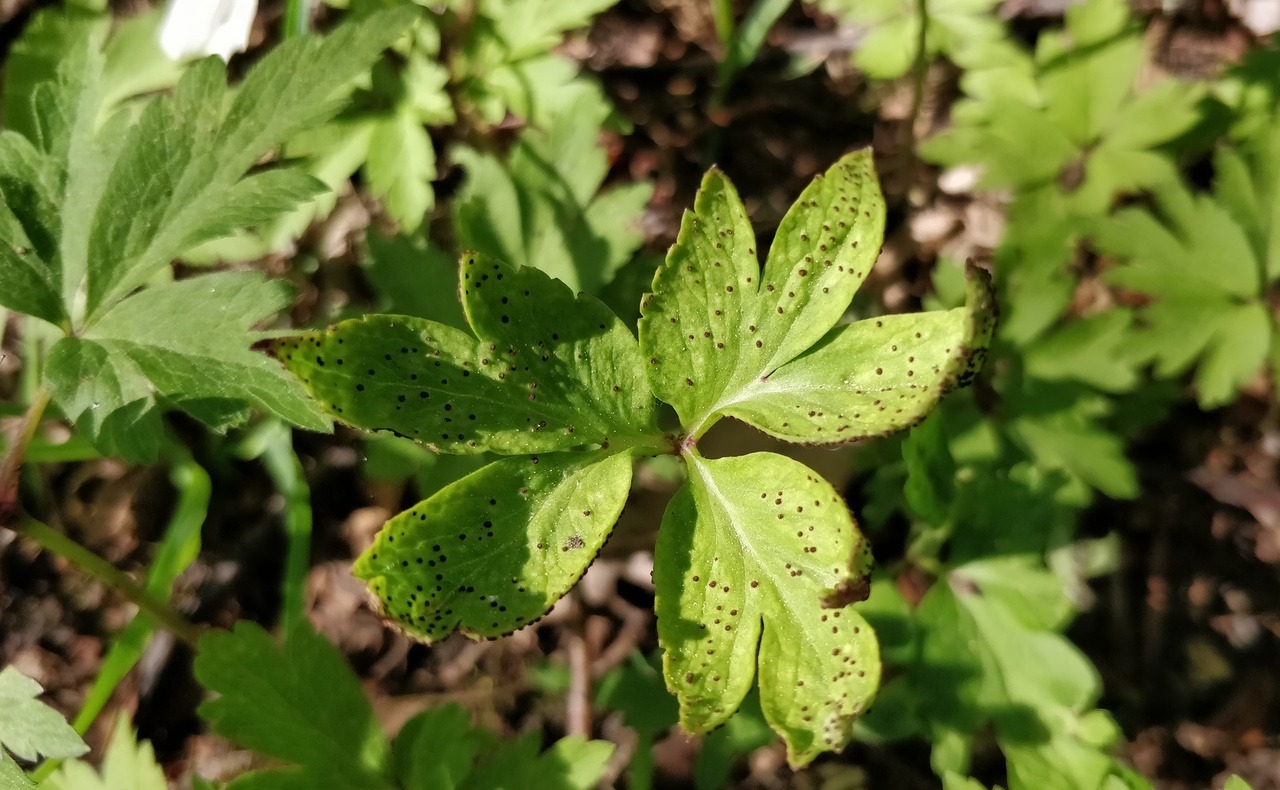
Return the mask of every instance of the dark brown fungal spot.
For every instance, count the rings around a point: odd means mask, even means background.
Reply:
[[[822,598],[821,604],[824,609],[836,609],[867,600],[870,594],[870,576],[849,577],[840,580],[832,591]]]

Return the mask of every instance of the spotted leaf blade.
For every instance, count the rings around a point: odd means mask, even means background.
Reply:
[[[784,219],[762,271],[756,253],[754,236],[742,202],[728,179],[714,168],[705,177],[693,210],[685,215],[677,241],[654,279],[653,290],[642,305],[640,341],[654,391],[674,406],[684,425],[696,432],[727,406],[741,399],[743,390],[806,350],[837,323],[874,262],[883,236],[884,204],[868,150],[843,157],[805,190]]]
[[[743,371],[754,371],[761,365],[762,351],[741,335],[752,317],[744,295],[758,285],[760,274],[753,233],[747,213],[732,183],[715,167],[704,176],[692,212],[685,212],[677,240],[653,279],[653,292],[642,301],[639,331],[641,349],[648,362],[647,371],[654,391],[660,399],[672,405],[686,428],[697,423],[700,417],[711,412],[725,392],[731,391],[744,377]]]
[[[839,322],[856,292],[876,261],[884,234],[885,208],[870,148],[844,156],[805,189],[783,219],[768,254],[759,291],[758,317],[766,348],[774,348],[765,372],[772,370],[803,353]]]
[[[865,320],[835,329],[809,352],[744,389],[741,401],[725,408],[724,412],[779,438],[803,443],[833,443],[889,434],[923,420],[945,393],[969,384],[984,360],[996,324],[996,304],[989,274],[973,266],[968,273],[966,307],[945,311],[898,315]]]
[[[388,522],[373,545],[354,563],[353,574],[367,582],[382,604],[384,613],[412,636],[429,642],[444,638],[458,628],[473,636],[498,637],[538,620],[578,581],[609,535],[630,493],[631,455],[600,451],[501,459],[456,482]]]
[[[790,763],[804,766],[820,752],[840,749],[849,741],[854,720],[869,704],[879,683],[880,667],[877,639],[860,615],[848,606],[866,597],[871,562],[869,550],[845,506],[831,486],[802,464],[776,454],[761,453],[717,460],[689,457],[689,479],[672,500],[660,528],[655,557],[656,610],[667,685],[679,699],[681,724],[692,733],[704,733],[720,725],[734,714],[758,673],[762,709],[770,725],[785,738]]]
[[[654,399],[647,383],[635,338],[620,320],[592,296],[577,295],[536,269],[512,267],[478,255],[467,255],[461,263],[462,303],[476,336],[432,321],[404,316],[375,315],[273,342],[272,350],[331,414],[351,425],[370,430],[386,430],[420,441],[439,453],[472,454],[486,451],[516,455],[612,444],[653,444],[661,439],[654,425]]]

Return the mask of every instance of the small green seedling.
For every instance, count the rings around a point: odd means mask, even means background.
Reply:
[[[722,172],[710,170],[642,307],[638,339],[602,304],[529,267],[517,268],[471,253],[461,259],[460,296],[472,334],[423,319],[378,314],[273,342],[273,351],[333,416],[354,426],[411,437],[442,453],[506,455],[391,520],[353,570],[378,595],[387,616],[415,638],[437,641],[457,630],[479,638],[504,635],[539,619],[581,576],[607,538],[628,498],[633,462],[642,457],[673,453],[683,459],[689,478],[670,503],[659,532],[655,561],[656,608],[667,685],[679,699],[681,724],[699,734],[726,722],[758,677],[762,710],[797,766],[848,743],[854,719],[870,704],[880,678],[876,637],[851,605],[867,598],[870,550],[833,486],[795,460],[771,453],[716,459],[702,457],[697,442],[721,417],[734,417],[789,442],[832,444],[891,433],[921,420],[948,390],[968,383],[981,363],[995,323],[994,300],[986,273],[972,269],[965,308],[839,324],[853,295],[874,263],[883,236],[884,206],[869,150],[847,155],[808,187],[784,219],[762,269],[744,205]],[[677,429],[661,428],[659,400],[675,409]]]

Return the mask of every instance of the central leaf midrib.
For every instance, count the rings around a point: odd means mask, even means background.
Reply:
[[[721,509],[728,519],[729,525],[739,542],[750,555],[756,564],[760,576],[765,579],[773,590],[775,599],[792,615],[798,617],[800,610],[791,603],[791,599],[783,594],[773,576],[767,571],[766,566],[753,543],[739,527],[733,517],[734,509],[731,502],[715,484],[705,465],[699,457],[689,454],[688,459],[697,469],[704,486],[716,499],[721,505]],[[807,647],[814,649],[816,644],[811,640],[807,629],[799,628]],[[763,607],[757,603],[756,607],[760,617],[764,620]],[[801,585],[790,585],[795,588]]]
[[[758,388],[761,382],[767,382],[771,376],[793,360],[777,361],[778,350],[783,348],[794,323],[787,323],[777,340],[768,344],[773,347],[766,359],[764,355],[754,355],[756,359],[765,359],[763,364],[744,369],[752,371],[748,374],[736,364],[734,371],[721,391],[719,398],[692,421],[695,428],[689,433],[700,433],[714,423],[718,413],[736,404],[750,399],[761,393]],[[757,277],[755,287],[743,301],[743,309],[739,311],[740,324],[738,334],[743,335],[742,328],[751,321],[742,316],[754,316],[757,322],[756,331],[761,336],[767,335],[769,328],[777,321],[771,313],[760,308],[766,305],[763,274]],[[745,358],[739,355],[738,364]]]

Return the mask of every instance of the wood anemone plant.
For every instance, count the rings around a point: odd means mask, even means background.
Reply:
[[[418,317],[372,315],[272,342],[273,351],[333,417],[359,428],[390,431],[446,454],[495,453],[504,456],[392,519],[353,568],[380,600],[386,615],[415,638],[433,642],[459,630],[476,637],[496,638],[536,621],[578,581],[609,535],[630,493],[633,463],[644,457],[673,453],[683,460],[688,479],[672,499],[659,530],[655,558],[656,611],[667,685],[679,699],[681,724],[692,733],[708,732],[732,716],[758,676],[762,709],[798,767],[849,742],[853,721],[871,702],[881,677],[877,640],[853,605],[867,597],[872,561],[868,545],[835,489],[796,460],[768,452],[711,460],[699,454],[697,441],[718,419],[731,416],[788,442],[832,444],[891,433],[920,421],[946,392],[969,383],[984,358],[997,315],[990,278],[971,267],[965,308],[839,323],[876,258],[883,236],[884,206],[869,150],[845,156],[807,188],[784,218],[762,269],[747,213],[733,186],[719,170],[710,170],[642,307],[638,338],[595,297],[574,293],[545,274],[469,253],[461,261],[460,296],[472,334]],[[660,427],[660,402],[674,409],[676,430]]]

